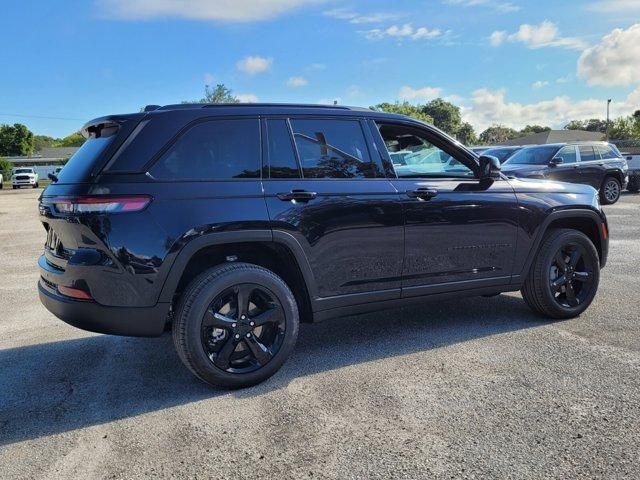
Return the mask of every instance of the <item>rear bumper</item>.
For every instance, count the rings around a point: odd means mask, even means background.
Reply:
[[[159,303],[152,307],[118,307],[104,306],[91,301],[74,300],[63,296],[54,291],[40,280],[38,285],[40,301],[56,317],[73,326],[85,330],[100,333],[129,336],[147,337],[158,336],[163,333],[165,324],[169,310],[170,303]]]

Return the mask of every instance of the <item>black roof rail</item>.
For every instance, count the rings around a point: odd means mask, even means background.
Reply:
[[[161,106],[159,105],[146,105],[143,110],[143,112],[148,112],[156,110],[161,108]]]
[[[370,109],[361,107],[354,107],[339,105],[306,104],[286,103],[222,103],[210,104],[186,103],[184,104],[175,104],[162,106],[156,109],[159,110],[173,110],[182,109],[205,108],[241,107],[248,108],[274,107],[295,108],[324,109],[355,110],[361,110],[370,111]]]

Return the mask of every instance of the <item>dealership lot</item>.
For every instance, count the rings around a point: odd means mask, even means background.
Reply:
[[[302,326],[296,352],[274,378],[254,388],[234,392],[212,389],[196,381],[177,359],[169,334],[153,340],[96,335],[72,328],[52,316],[40,305],[35,288],[38,276],[36,262],[46,235],[37,218],[37,190],[0,191],[0,470],[2,478],[124,478],[141,477],[254,478],[269,475],[291,478],[384,478],[565,477],[640,478],[640,196],[624,195],[618,204],[606,208],[612,237],[609,261],[595,303],[578,319],[553,323],[533,316],[518,294],[443,302]]]

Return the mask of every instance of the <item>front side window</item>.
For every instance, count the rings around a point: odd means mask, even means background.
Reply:
[[[198,124],[188,130],[162,156],[150,170],[150,174],[157,179],[180,180],[201,180],[259,178],[261,166],[259,121],[255,119],[235,119],[231,120],[213,120]]]
[[[304,178],[371,178],[376,176],[376,166],[372,163],[360,122],[356,120],[326,119],[292,119],[291,123]]]
[[[595,160],[600,159],[599,155],[595,152],[593,147],[588,145],[583,145],[579,146],[581,161],[591,161]]]
[[[576,150],[574,146],[566,146],[561,149],[555,156],[555,158],[562,158],[563,163],[567,164],[570,163],[574,163],[577,161],[577,157]]]
[[[398,178],[443,177],[474,177],[473,171],[448,153],[431,143],[426,134],[415,128],[402,125],[386,124],[380,124],[379,130]]]

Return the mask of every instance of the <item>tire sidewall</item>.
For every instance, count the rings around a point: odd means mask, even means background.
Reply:
[[[297,338],[299,321],[297,305],[291,291],[281,279],[271,272],[263,268],[251,265],[251,269],[244,269],[238,268],[219,274],[219,270],[223,270],[225,266],[207,271],[197,279],[193,284],[207,283],[203,287],[192,290],[190,296],[195,298],[185,298],[185,302],[189,307],[186,313],[182,307],[178,313],[179,316],[186,315],[181,321],[185,322],[185,342],[191,358],[198,370],[198,373],[205,381],[230,387],[238,387],[247,386],[261,382],[275,373],[282,365],[293,349]],[[216,297],[225,290],[239,284],[255,284],[267,289],[282,305],[285,318],[285,336],[279,350],[265,366],[253,372],[241,374],[236,374],[223,371],[214,365],[206,354],[202,345],[201,334],[201,326],[203,317],[207,309]],[[216,277],[212,281],[207,281],[212,275]],[[233,264],[239,267],[247,264]]]
[[[605,179],[602,185],[601,199],[602,203],[608,205],[615,204],[619,199],[621,195],[622,191],[622,186],[620,182],[617,178],[612,176],[605,178]],[[615,200],[609,200],[606,198],[605,191],[606,185],[611,182],[616,182],[618,189],[617,187],[618,194]]]
[[[571,318],[579,315],[589,307],[598,291],[600,272],[600,265],[598,252],[592,242],[582,232],[564,232],[556,238],[545,252],[542,252],[540,277],[541,283],[540,288],[547,304],[557,312],[558,317],[565,318]],[[569,243],[577,243],[584,247],[587,255],[591,256],[590,260],[595,266],[593,273],[594,279],[591,291],[588,297],[576,307],[567,307],[559,305],[555,300],[548,277],[550,268],[557,251],[563,246]]]

